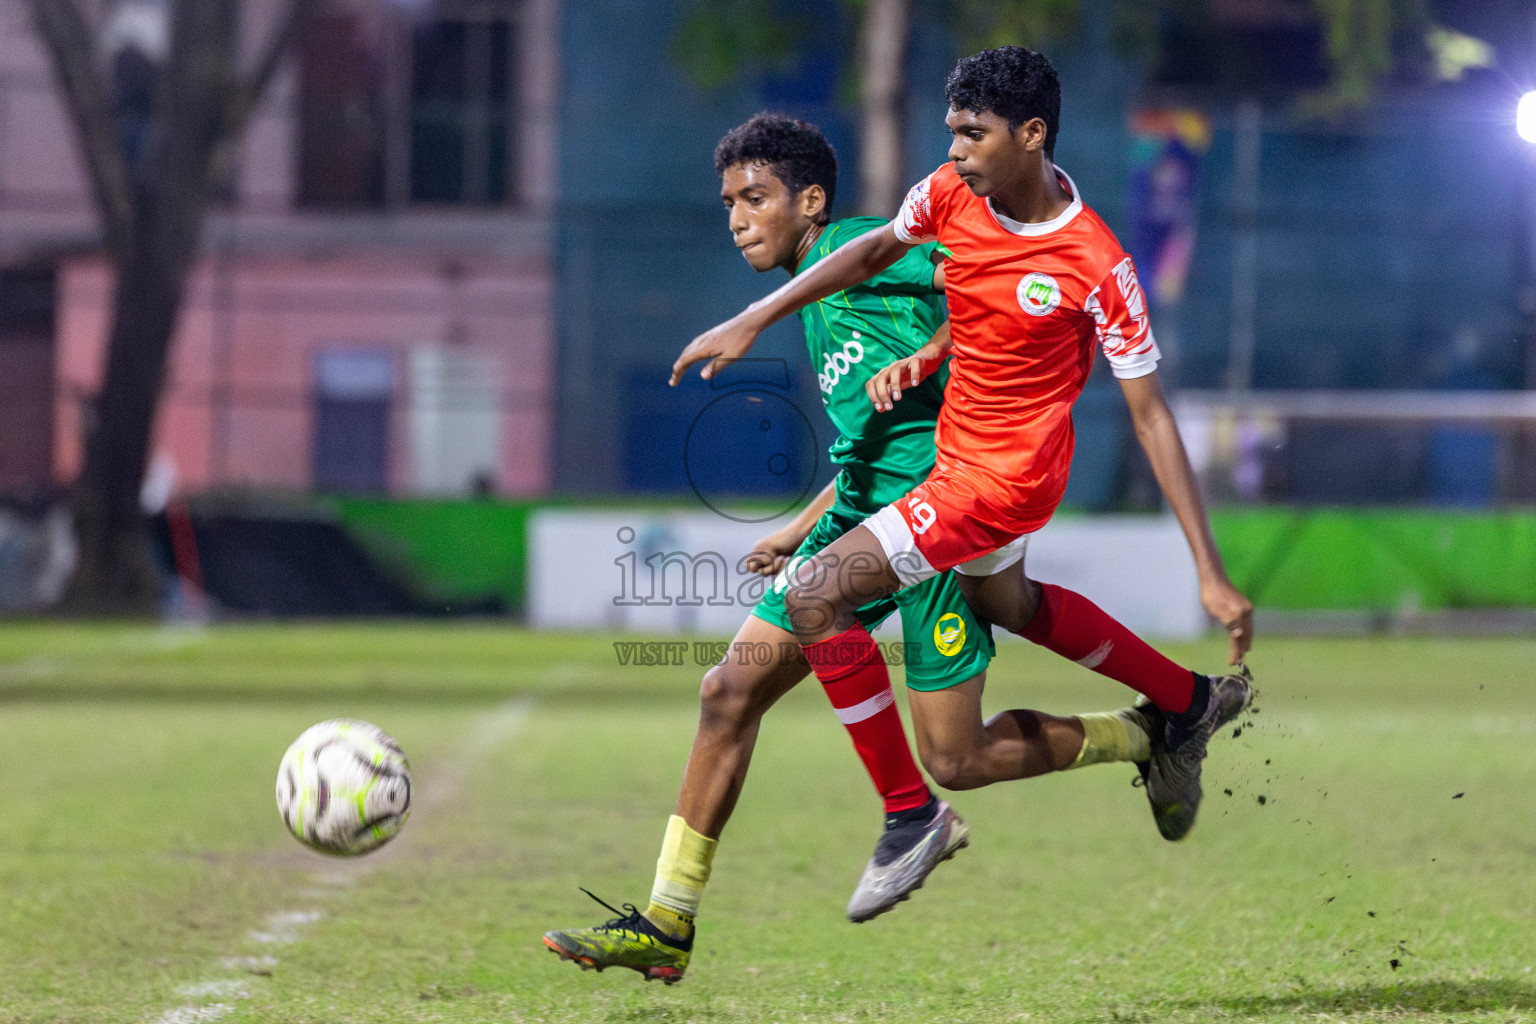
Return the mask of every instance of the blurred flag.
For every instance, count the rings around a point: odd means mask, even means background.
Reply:
[[[1202,164],[1211,142],[1210,122],[1204,114],[1188,109],[1136,111],[1132,116],[1132,168],[1130,178],[1130,249],[1142,281],[1156,304],[1170,304],[1182,297],[1193,250]]]

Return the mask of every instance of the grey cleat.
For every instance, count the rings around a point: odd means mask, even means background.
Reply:
[[[927,823],[886,830],[861,877],[847,907],[847,916],[852,923],[862,923],[890,910],[898,903],[909,899],[912,892],[921,887],[934,868],[968,845],[968,826],[945,801],[939,801],[934,815]]]
[[[1169,747],[1166,728],[1161,735],[1153,735],[1152,757],[1142,771],[1148,797],[1158,829],[1166,840],[1175,841],[1184,838],[1194,826],[1202,798],[1201,773],[1210,738],[1249,706],[1253,696],[1252,676],[1246,666],[1240,666],[1238,673],[1210,677],[1210,695],[1207,707],[1194,729],[1177,747]]]

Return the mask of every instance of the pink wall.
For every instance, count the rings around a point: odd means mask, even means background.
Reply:
[[[407,494],[411,486],[407,367],[414,346],[451,345],[494,358],[500,368],[502,438],[497,490],[508,495],[547,491],[555,387],[550,316],[552,277],[543,261],[476,258],[441,261],[417,254],[378,257],[317,258],[244,256],[222,269],[206,258],[194,274],[171,356],[167,388],[157,427],[155,449],[175,460],[180,490],[194,491],[217,485],[302,490],[311,485],[314,358],[323,349],[359,346],[394,353],[398,381],[391,433],[390,489]],[[72,479],[81,462],[79,397],[95,393],[102,372],[111,301],[111,271],[94,257],[63,264],[59,302],[55,471],[60,480]],[[229,395],[224,416],[216,415],[221,387]]]
[[[497,488],[505,494],[547,491],[555,386],[550,217],[555,194],[554,120],[558,96],[559,0],[527,0],[520,6],[518,195],[515,205],[496,209],[401,206],[385,212],[326,213],[295,208],[298,80],[291,65],[278,72],[242,140],[237,205],[211,210],[205,234],[212,254],[222,245],[236,253],[222,269],[211,255],[195,272],[172,353],[168,387],[157,427],[156,450],[174,459],[183,491],[221,485],[308,489],[312,482],[314,356],[322,349],[355,345],[391,351],[400,378],[390,435],[390,487],[407,494],[413,484],[407,355],[417,345],[458,345],[499,360],[502,432]],[[52,471],[61,483],[74,478],[81,462],[80,401],[98,389],[111,306],[111,273],[97,252],[100,232],[67,114],[23,3],[0,3],[0,264],[59,267]],[[284,0],[249,0],[242,37],[252,48],[266,39]]]

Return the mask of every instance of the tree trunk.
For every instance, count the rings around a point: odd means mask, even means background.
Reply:
[[[159,580],[149,554],[148,538],[139,498],[187,268],[195,252],[196,229],[204,204],[201,196],[186,196],[162,213],[145,210],[137,219],[135,242],[117,267],[118,278],[106,369],[101,389],[88,417],[84,468],[75,485],[73,507],[81,560],[64,601],[64,610],[77,614],[153,615],[159,603]]]
[[[197,252],[201,226],[208,203],[210,170],[215,153],[227,137],[237,72],[235,38],[238,4],[233,0],[179,0],[173,11],[172,48],[159,84],[152,141],[133,186],[133,212],[127,244],[115,257],[117,280],[106,370],[100,391],[87,419],[84,466],[74,489],[73,508],[81,561],[62,604],[67,613],[95,615],[152,615],[158,608],[159,588],[139,499],[186,277]]]
[[[863,74],[861,94],[860,213],[884,217],[894,217],[906,189],[904,115],[906,87],[906,58],[911,16],[911,0],[868,0],[860,33],[859,52]]]

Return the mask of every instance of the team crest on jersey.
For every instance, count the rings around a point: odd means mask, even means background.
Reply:
[[[933,635],[935,646],[942,656],[951,657],[958,653],[964,646],[966,638],[966,630],[963,618],[955,613],[948,613],[940,617],[935,626]]]
[[[1048,274],[1033,272],[1023,277],[1017,287],[1017,299],[1024,312],[1034,316],[1045,316],[1057,309],[1061,300],[1061,290],[1055,279]]]

